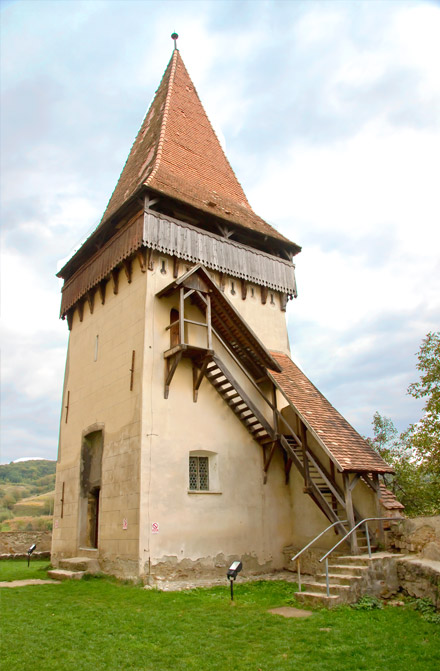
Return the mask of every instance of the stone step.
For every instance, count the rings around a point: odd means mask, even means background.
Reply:
[[[326,585],[325,580],[323,583],[314,581],[305,581],[302,583],[307,593],[316,593],[320,594],[326,592]],[[350,584],[345,584],[331,583],[329,586],[330,590],[333,595],[341,595],[346,592],[350,591]]]
[[[329,565],[329,572],[331,571],[332,574],[339,574],[346,575],[361,576],[368,571],[368,566],[364,565],[352,565],[348,564],[341,564]]]
[[[302,604],[307,605],[314,607],[320,607],[331,608],[344,602],[340,595],[332,595],[328,596],[324,593],[318,592],[309,592],[305,591],[303,592],[295,592],[295,599],[302,603]]]
[[[65,558],[59,560],[59,568],[70,571],[75,571],[91,573],[98,573],[100,570],[99,564],[97,560],[93,558],[87,557],[74,557],[72,558]]]
[[[85,575],[85,571],[74,571],[62,569],[52,569],[47,572],[50,578],[56,580],[61,581],[74,579],[75,580],[79,580]]]
[[[335,583],[343,585],[351,585],[354,583],[362,580],[362,576],[358,575],[340,574],[329,573],[329,578],[330,584]],[[326,577],[325,573],[315,575],[315,581],[318,583],[326,583]]]

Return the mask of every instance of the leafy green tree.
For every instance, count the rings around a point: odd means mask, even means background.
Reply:
[[[383,416],[376,412],[373,419],[373,438],[367,439],[370,444],[395,470],[394,476],[385,476],[385,482],[403,504],[408,515],[432,515],[440,513],[440,332],[430,332],[422,342],[418,356],[418,369],[421,373],[420,381],[409,385],[408,393],[416,398],[426,398],[423,417],[419,422],[410,426],[406,431],[399,435],[391,419]]]
[[[425,414],[418,423],[411,425],[405,433],[405,439],[409,440],[419,458],[422,462],[424,470],[435,475],[440,478],[440,332],[430,332],[423,341],[418,356],[417,368],[421,373],[420,381],[410,385],[407,392],[416,399],[422,398],[427,400],[423,409]]]

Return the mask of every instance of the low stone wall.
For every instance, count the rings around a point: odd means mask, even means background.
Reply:
[[[34,543],[37,545],[36,552],[50,553],[52,533],[51,531],[17,531],[15,532],[0,532],[0,555],[25,555],[29,547]]]
[[[440,609],[440,562],[421,558],[415,557],[413,558],[403,558],[396,561],[398,582],[401,589],[410,596],[418,598],[428,598],[433,602],[437,609]]]
[[[405,518],[394,525],[388,536],[389,547],[391,551],[396,550],[404,554],[409,553],[414,553],[425,559],[440,562],[440,516],[427,517]]]

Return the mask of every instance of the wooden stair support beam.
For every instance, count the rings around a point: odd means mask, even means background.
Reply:
[[[193,361],[193,402],[197,402],[198,398],[198,391],[204,376],[205,376],[206,369],[212,357],[206,356],[203,361],[199,370]]]
[[[278,443],[275,439],[272,443],[269,454],[267,458],[265,458],[264,465],[264,469],[263,484],[267,484],[267,475],[269,467],[276,449]]]
[[[299,418],[300,424],[300,432],[301,438],[303,459],[304,471],[304,478],[305,486],[308,487],[310,486],[310,476],[308,458],[307,451],[307,438],[306,427],[303,421]]]
[[[350,528],[353,529],[355,525],[355,519],[352,498],[352,489],[348,473],[344,472],[343,475],[346,503],[346,513]],[[356,531],[350,535],[350,542],[352,554],[358,554],[358,546],[356,534]]]
[[[182,357],[182,351],[178,351],[173,357],[165,358],[165,377],[164,394],[164,398],[167,399],[169,394],[169,389],[171,381],[174,375],[176,369]]]

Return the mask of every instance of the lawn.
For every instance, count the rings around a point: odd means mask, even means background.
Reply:
[[[65,582],[58,586],[33,586],[1,590],[2,620],[1,650],[4,668],[20,671],[101,671],[319,671],[387,670],[436,671],[440,668],[440,627],[422,620],[420,614],[408,608],[388,608],[371,611],[356,611],[349,608],[314,612],[313,616],[305,619],[287,619],[267,613],[267,609],[290,604],[293,584],[282,582],[236,583],[234,606],[230,604],[228,586],[212,588],[170,593],[151,590],[105,578],[92,578],[88,580]],[[21,577],[23,571],[17,562],[13,562]],[[36,560],[33,571],[41,571]],[[10,568],[9,575],[14,577],[14,570]]]

